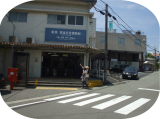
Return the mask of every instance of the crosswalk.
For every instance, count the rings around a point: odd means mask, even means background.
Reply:
[[[116,94],[106,94],[104,95],[100,93],[96,93],[80,92],[76,92],[78,93],[68,94],[51,98],[45,99],[42,101],[34,102],[26,104],[19,105],[11,107],[12,109],[27,106],[37,104],[48,102],[54,101],[55,104],[55,100],[57,101],[56,103],[64,104],[69,103],[69,104],[74,103],[73,105],[76,106],[82,106],[80,107],[90,104],[89,108],[99,110],[109,109],[110,107],[125,101],[131,99],[133,100],[133,96],[129,96],[125,95],[121,96],[116,96]],[[116,113],[126,115],[127,115],[134,111],[145,104],[151,100],[152,99],[141,98],[137,99],[137,98],[132,102],[126,105],[126,102],[124,106],[119,109],[117,109],[113,112]]]
[[[81,92],[79,93],[68,95],[63,96],[47,99],[44,100],[49,101],[50,101],[59,99],[67,97],[68,99],[61,100],[56,103],[59,103],[64,104],[73,102],[75,106],[82,106],[80,107],[93,103],[93,107],[92,105],[91,108],[101,110],[103,110],[117,104],[129,99],[133,97],[131,96],[124,95],[116,98],[113,97],[117,96],[114,94],[101,95],[100,93],[93,93],[89,94],[85,92]],[[127,115],[137,109],[145,104],[150,101],[150,99],[142,98],[136,100],[135,101],[130,103],[131,104],[126,105],[123,107],[114,111],[115,113],[124,114],[122,115]],[[94,105],[95,102],[103,100],[103,102],[97,105]],[[109,98],[113,98],[114,99],[108,100],[110,101],[106,101],[104,100]],[[75,96],[77,97],[70,98],[68,97],[72,97],[70,96]],[[87,100],[82,101],[79,100],[83,100],[81,99],[85,99]],[[75,101],[80,101],[80,102],[74,103],[75,102]],[[88,97],[90,99],[87,99]],[[79,95],[81,96],[78,96]]]

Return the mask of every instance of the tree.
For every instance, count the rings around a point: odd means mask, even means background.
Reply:
[[[147,57],[151,58],[155,58],[155,56],[154,56],[150,53],[148,53]]]

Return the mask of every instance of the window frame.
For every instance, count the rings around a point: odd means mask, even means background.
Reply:
[[[125,45],[125,38],[121,37],[118,37],[118,45]],[[124,44],[122,44],[123,42],[121,41],[123,38],[124,41]],[[119,41],[120,40],[120,43]]]
[[[53,24],[56,25],[54,24],[59,25],[66,25],[66,15],[58,14],[47,14],[47,24]],[[48,19],[49,21],[48,17],[49,19],[49,15],[55,15],[56,17],[56,23],[48,23]],[[57,18],[58,15],[65,16],[65,23],[63,24],[58,24],[58,16]]]
[[[141,40],[142,39],[135,39],[134,41],[134,45],[137,46],[141,46]],[[138,43],[135,42],[138,41]],[[138,44],[139,42],[140,44]]]
[[[11,22],[17,22],[24,23],[28,22],[28,13],[26,12],[16,12],[12,11],[10,12],[9,13],[9,17],[10,17],[10,14],[11,12],[14,13],[18,13],[16,20],[17,21],[12,20],[12,19],[11,17],[10,19],[13,21]],[[25,13],[26,15],[26,21],[19,21],[19,13]],[[8,22],[10,22],[10,21],[8,18]]]
[[[83,15],[67,15],[67,25],[70,26],[79,26],[84,27],[85,22],[84,17]],[[82,16],[83,18],[83,25],[76,25],[77,16]],[[69,16],[75,16],[75,25],[68,24],[69,20]]]
[[[105,36],[100,36],[100,43],[105,43]],[[101,42],[101,37],[104,37],[104,42]]]

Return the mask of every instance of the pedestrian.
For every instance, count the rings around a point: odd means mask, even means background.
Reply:
[[[82,87],[83,89],[85,84],[87,89],[88,87],[89,89],[89,87],[86,81],[87,81],[88,77],[86,77],[88,74],[87,75],[89,67],[87,66],[85,66],[85,69],[80,63],[80,67],[81,66],[83,70],[81,78],[82,78]]]

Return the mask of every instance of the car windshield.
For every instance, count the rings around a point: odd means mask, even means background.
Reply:
[[[132,67],[127,67],[126,66],[125,71],[136,71],[136,68]]]

